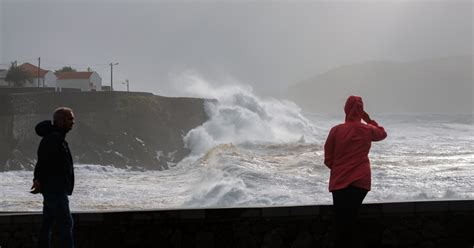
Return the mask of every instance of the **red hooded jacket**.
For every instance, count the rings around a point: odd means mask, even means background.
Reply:
[[[383,127],[379,126],[375,121],[369,119],[367,125],[361,122],[362,117],[366,115],[363,109],[363,105],[362,98],[358,96],[350,96],[347,100],[344,110],[346,114],[345,123],[335,126],[331,129],[324,146],[325,158],[324,163],[330,170],[329,192],[345,188],[350,185],[371,191],[371,175],[370,162],[368,156],[372,141],[379,141],[384,139],[387,135]]]

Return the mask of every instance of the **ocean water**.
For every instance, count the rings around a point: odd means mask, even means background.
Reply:
[[[158,209],[221,207],[281,206],[320,204],[332,204],[332,195],[327,191],[329,171],[323,164],[323,146],[330,127],[341,122],[345,116],[304,113],[293,103],[281,100],[260,98],[254,95],[251,89],[241,86],[212,87],[209,83],[197,77],[189,77],[186,94],[192,96],[217,98],[219,102],[205,105],[211,120],[189,132],[184,138],[187,147],[193,152],[180,163],[166,171],[137,171],[97,165],[76,165],[76,187],[70,199],[72,211]],[[472,114],[437,115],[433,114],[407,115],[372,115],[388,131],[388,137],[384,141],[373,143],[370,155],[372,166],[372,189],[364,202],[381,202],[462,199],[474,199],[474,126]],[[40,211],[42,206],[42,196],[28,194],[32,178],[32,171],[0,172],[0,211]]]

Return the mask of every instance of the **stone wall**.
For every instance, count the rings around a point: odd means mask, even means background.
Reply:
[[[333,215],[332,206],[296,206],[292,207],[205,209],[116,212],[74,213],[76,247],[82,248],[91,247],[209,247],[213,248],[240,247],[244,248],[263,247],[275,248],[284,247],[298,248],[307,247],[332,247],[332,235],[334,228],[332,221]],[[407,247],[434,248],[472,248],[474,244],[474,201],[442,201],[438,202],[417,202],[366,204],[361,209],[358,232],[359,244],[352,247],[377,248],[403,248]],[[41,221],[41,215],[37,213],[0,213],[0,247],[5,248],[33,247]]]
[[[76,163],[90,164],[113,165],[119,167],[137,167],[149,169],[165,169],[179,161],[189,152],[184,146],[182,138],[190,130],[204,123],[208,118],[204,109],[204,99],[190,98],[174,98],[158,96],[148,93],[106,92],[38,92],[34,93],[0,94],[0,162],[0,171],[5,170],[32,169],[36,158],[36,151],[40,138],[35,133],[34,128],[37,123],[43,120],[52,118],[52,113],[57,107],[66,106],[74,110],[76,117],[76,125],[67,137]]]
[[[56,92],[56,88],[52,87],[0,87],[0,95],[5,94],[24,93],[31,93],[50,92]],[[78,92],[82,91],[80,89],[70,88],[62,88],[61,91],[64,92]]]

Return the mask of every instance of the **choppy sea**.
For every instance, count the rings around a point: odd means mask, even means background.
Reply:
[[[265,99],[255,96],[249,88],[238,86],[214,88],[198,80],[189,91],[194,96],[217,98],[220,102],[208,103],[205,108],[210,117],[209,121],[189,132],[183,139],[192,152],[188,157],[175,166],[163,171],[139,171],[98,165],[84,164],[75,165],[76,183],[74,194],[70,198],[72,211],[159,209],[217,207],[266,206],[332,204],[332,198],[327,188],[329,171],[323,164],[323,146],[330,127],[343,121],[343,114],[337,115],[306,113],[292,102],[274,99]],[[386,202],[428,200],[474,199],[474,123],[472,114],[372,114],[372,118],[378,121],[387,130],[388,136],[384,141],[373,143],[370,155],[372,166],[372,190],[367,196],[364,202]],[[42,195],[32,195],[28,192],[31,185],[32,171],[10,171],[0,173],[0,211],[40,211],[42,206]],[[73,152],[75,144],[70,144]],[[370,102],[365,104],[370,108]]]

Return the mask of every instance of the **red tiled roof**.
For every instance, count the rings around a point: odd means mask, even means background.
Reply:
[[[39,77],[38,74],[38,67],[29,63],[25,63],[19,66],[22,70],[23,70],[27,72],[32,76],[30,77],[37,78],[44,78],[45,74],[49,71],[48,70],[40,69],[39,73]]]
[[[56,75],[58,80],[71,79],[89,79],[91,76],[93,72],[58,72],[54,74]]]

